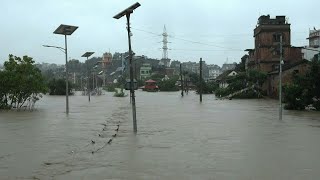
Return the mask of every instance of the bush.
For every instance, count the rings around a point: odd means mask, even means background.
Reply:
[[[49,88],[49,95],[66,95],[66,81],[64,79],[60,79],[56,80],[57,79],[53,79],[51,80],[50,80],[48,84]],[[68,86],[68,94],[70,95],[74,94],[72,92],[72,85],[69,81]]]
[[[162,91],[179,91],[179,89],[175,84],[177,80],[176,78],[172,78],[172,79],[161,81],[158,82],[159,90]]]
[[[9,54],[9,60],[4,62],[4,70],[0,72],[0,109],[9,109],[14,107],[19,109],[23,107],[30,108],[30,109],[34,107],[34,105],[39,98],[42,93],[46,93],[47,89],[45,82],[40,70],[36,67],[32,58],[27,56],[23,56],[22,58],[15,56]]]
[[[114,84],[110,84],[105,87],[102,88],[108,92],[115,92],[116,85]]]
[[[302,95],[303,93],[303,87],[302,89],[299,85],[293,84],[289,84],[284,86],[284,100],[287,104],[283,107],[286,109],[291,110],[304,110],[307,104],[304,102],[306,102]]]
[[[216,88],[215,95],[217,97],[223,97],[229,95],[231,93],[229,89],[227,88],[218,88],[217,90]]]
[[[115,90],[114,97],[126,97],[127,96],[124,92],[122,88],[119,93],[117,90]]]
[[[261,94],[259,93],[260,92],[253,89],[249,89],[251,90],[248,90],[234,96],[234,98],[243,99],[250,99],[257,98],[261,98]]]

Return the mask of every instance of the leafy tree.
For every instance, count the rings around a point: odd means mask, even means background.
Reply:
[[[178,76],[174,76],[176,77],[173,77],[167,80],[159,81],[158,82],[159,90],[162,91],[178,91],[179,89],[176,85],[176,81],[178,80]]]
[[[36,101],[41,97],[41,93],[45,93],[47,89],[43,78],[40,70],[36,67],[32,58],[27,56],[23,56],[23,58],[18,57],[10,54],[9,56],[9,60],[4,63],[4,70],[0,74],[0,82],[2,85],[0,89],[0,108],[9,108],[9,109],[13,107],[18,108],[22,108],[27,101],[27,107],[33,107]]]
[[[296,84],[288,84],[284,86],[285,97],[284,98],[285,102],[287,102],[287,103],[284,108],[286,109],[293,110],[304,110],[306,105],[304,100],[302,97],[303,92],[303,88],[300,86]]]
[[[60,79],[56,80],[57,79],[54,79],[50,80],[48,84],[49,88],[49,94],[52,95],[66,95],[66,81],[64,79]],[[69,94],[70,95],[74,94],[72,92],[72,86],[70,82],[69,82],[68,86]]]
[[[259,98],[261,93],[260,92],[261,87],[267,78],[266,74],[260,71],[254,70],[250,70],[247,72],[241,72],[237,74],[239,75],[228,77],[227,79],[228,85],[229,83],[228,87],[224,88],[219,88],[215,93],[217,97],[223,97],[241,90],[251,86],[255,84],[255,89],[253,90],[248,90],[233,97],[238,98]]]
[[[161,81],[161,79],[162,79],[166,76],[162,74],[154,74],[149,78],[154,80],[157,81]],[[147,79],[148,79],[148,78],[147,77]]]
[[[306,106],[311,105],[317,110],[320,110],[320,80],[319,82],[320,76],[320,62],[317,58],[317,56],[315,56],[313,60],[310,63],[310,67],[308,71],[305,76],[302,76],[294,73],[292,76],[293,76],[293,82],[290,84],[285,85],[284,90],[284,100],[286,104],[285,108],[288,109],[301,110],[305,109]]]

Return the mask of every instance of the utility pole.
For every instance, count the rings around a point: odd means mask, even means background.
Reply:
[[[180,62],[180,74],[181,88],[181,95],[183,98],[184,95],[184,91],[183,93],[184,89],[183,84],[182,71],[182,65]]]
[[[135,97],[134,86],[133,69],[132,58],[133,58],[131,46],[131,38],[130,21],[130,13],[128,13],[126,14],[127,22],[128,40],[129,48],[129,53],[130,71],[130,87],[132,103],[133,119],[133,125],[134,133],[137,133],[137,129],[136,112],[136,108]]]
[[[130,16],[133,11],[141,5],[138,3],[136,3],[121,12],[112,18],[119,19],[124,16],[126,16],[127,22],[127,32],[128,36],[129,52],[130,73],[130,87],[131,97],[132,103],[131,101],[132,106],[133,120],[133,128],[135,135],[137,132],[137,127],[136,112],[135,95],[134,91],[134,87],[133,68],[132,61],[133,55],[131,45],[131,39],[130,20]]]
[[[94,70],[92,75],[93,83],[92,90],[94,90],[95,86],[95,75],[94,77],[95,73]]]
[[[69,82],[67,81],[69,81],[68,77],[69,79],[68,75],[69,77],[68,67],[68,63],[67,56],[68,58],[67,47],[67,36],[65,33],[65,49],[66,65],[66,112],[68,115],[69,111],[69,93],[68,89],[69,90],[68,86]]]
[[[81,74],[80,81],[80,88],[83,92],[84,90],[84,88],[82,82],[82,76]]]
[[[87,86],[88,100],[90,103],[90,92],[91,94],[90,87],[89,83],[90,81],[90,72],[88,66],[88,61],[89,63],[88,58],[87,56]]]
[[[199,89],[200,97],[200,102],[202,102],[202,58],[200,58],[200,91]]]
[[[90,80],[89,82],[90,78],[89,74],[88,73],[87,82],[87,87],[88,99],[89,103],[90,101],[90,92],[91,94],[90,90],[90,85],[89,84]]]
[[[282,62],[283,54],[282,56],[283,49],[282,34],[280,34],[280,57],[279,72],[279,120],[282,120]]]

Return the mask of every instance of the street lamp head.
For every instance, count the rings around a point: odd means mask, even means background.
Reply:
[[[89,57],[93,54],[95,53],[93,52],[88,52],[84,53],[81,57]]]
[[[126,9],[114,16],[113,18],[118,19],[119,19],[124,16],[128,14],[131,14],[134,10],[140,6],[140,3],[136,2],[136,3],[132,5]]]
[[[54,34],[69,35],[70,35],[79,27],[75,26],[61,24],[54,32]]]

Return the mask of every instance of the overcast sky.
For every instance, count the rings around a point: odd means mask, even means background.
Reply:
[[[162,57],[161,43],[162,39],[161,34],[165,24],[169,37],[169,58],[182,61],[198,61],[201,56],[207,63],[220,65],[226,62],[239,62],[241,57],[245,54],[244,49],[253,47],[253,32],[259,16],[268,14],[272,17],[279,15],[286,15],[291,23],[292,45],[297,46],[307,45],[306,39],[310,27],[320,28],[320,0],[312,0],[297,1],[289,0],[267,0],[263,1],[257,0],[139,0],[141,6],[132,14],[131,23],[133,35],[132,40],[133,51],[137,54],[159,59]],[[62,64],[66,61],[63,53],[56,49],[42,47],[43,44],[59,46],[64,46],[64,37],[52,33],[60,24],[76,25],[80,27],[73,35],[68,37],[69,58],[85,61],[81,56],[85,51],[94,51],[96,56],[101,56],[105,52],[124,52],[128,50],[125,18],[118,20],[111,18],[116,14],[137,1],[130,0],[1,0],[0,7],[0,64],[8,59],[8,54],[19,56],[27,55],[33,57],[36,62],[46,62]],[[200,42],[192,43],[187,41]]]

